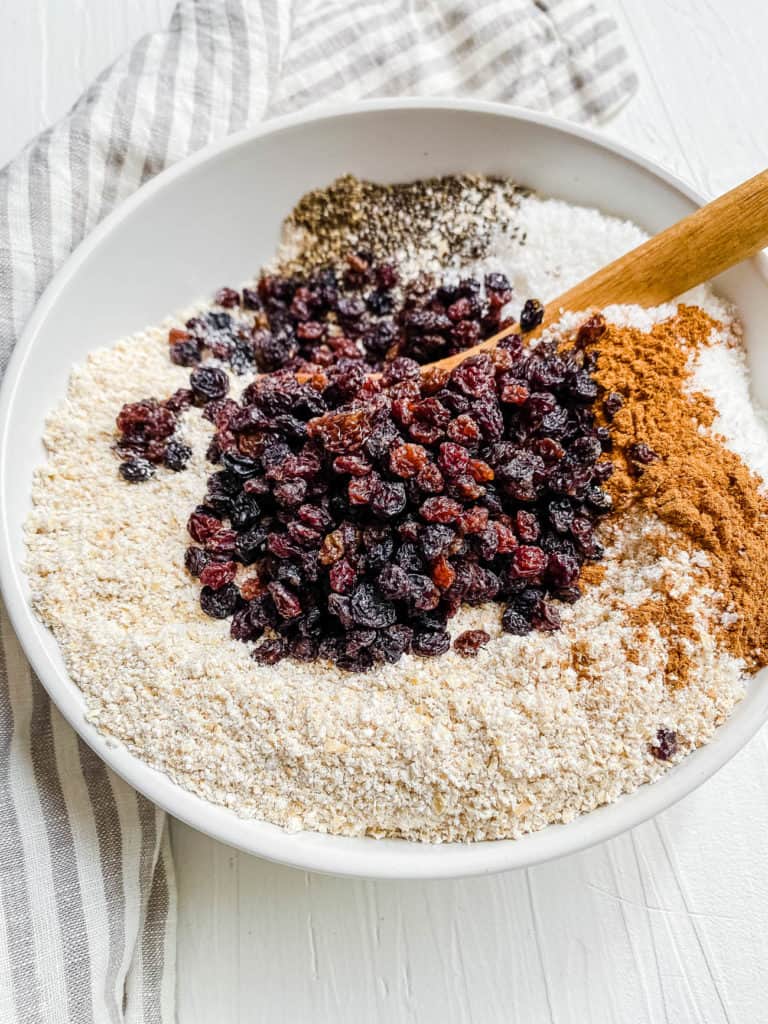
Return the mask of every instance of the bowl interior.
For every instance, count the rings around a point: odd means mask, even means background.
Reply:
[[[653,233],[694,209],[697,198],[665,173],[579,129],[493,105],[388,102],[326,115],[280,120],[266,131],[233,138],[166,172],[121,207],[76,252],[44,296],[15,353],[4,384],[0,421],[0,557],[4,597],[22,645],[55,702],[88,743],[137,789],[194,826],[243,849],[290,864],[334,873],[384,877],[441,877],[482,873],[533,863],[582,848],[640,822],[694,788],[738,750],[768,716],[768,686],[756,686],[713,740],[656,783],[575,821],[514,841],[435,846],[299,833],[291,836],[265,823],[243,820],[190,794],[119,747],[109,745],[85,720],[81,693],[68,677],[56,644],[30,611],[23,573],[22,525],[29,509],[32,470],[45,458],[40,440],[45,417],[64,394],[70,367],[93,349],[155,322],[226,283],[248,279],[273,254],[282,218],[301,194],[348,172],[386,182],[467,171],[507,175],[542,192],[633,220]],[[768,318],[768,290],[755,263],[738,266],[718,281],[719,291],[739,304],[745,322],[756,393],[768,396],[768,353],[750,344]]]

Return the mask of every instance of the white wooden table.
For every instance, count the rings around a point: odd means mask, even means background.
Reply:
[[[659,818],[591,851],[535,869],[486,879],[422,884],[356,882],[307,875],[241,855],[174,822],[173,835],[180,895],[179,950],[179,1024],[431,1022],[605,1024],[761,1024],[768,1021],[768,732],[764,732],[713,780]],[[621,19],[641,77],[640,93],[605,130],[714,194],[768,164],[768,59],[768,3],[756,0],[601,0]],[[0,22],[0,163],[6,162],[26,139],[63,113],[98,71],[141,34],[164,24],[173,0],[4,0]]]

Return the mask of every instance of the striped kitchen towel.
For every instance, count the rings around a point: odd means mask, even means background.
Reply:
[[[607,118],[632,92],[636,83],[614,21],[586,0],[238,0],[182,0],[166,31],[145,37],[98,78],[65,119],[30,143],[0,174],[0,370],[42,290],[73,248],[117,203],[166,166],[217,138],[277,114],[322,101],[393,95],[468,95],[514,103],[582,120]],[[163,815],[105,768],[67,726],[28,667],[4,616],[0,673],[0,1018],[5,1024],[170,1021],[174,1018],[174,896],[172,863]]]

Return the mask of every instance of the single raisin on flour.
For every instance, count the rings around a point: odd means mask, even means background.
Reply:
[[[145,459],[140,457],[127,460],[121,463],[119,467],[120,474],[126,482],[135,483],[143,482],[153,476],[155,472],[154,466]]]
[[[124,405],[117,417],[118,440],[114,448],[119,457],[129,456],[118,467],[121,477],[131,483],[141,483],[155,475],[155,464],[162,464],[175,473],[185,469],[192,454],[191,449],[176,438],[178,414],[184,410],[192,399],[192,393],[180,389],[162,403],[152,398]]]
[[[657,731],[655,743],[651,744],[650,749],[651,754],[659,760],[668,761],[678,752],[678,740],[677,733],[664,727],[660,727]]]
[[[483,630],[467,630],[455,638],[453,646],[459,653],[465,657],[474,657],[482,647],[488,644],[491,638],[489,634]]]

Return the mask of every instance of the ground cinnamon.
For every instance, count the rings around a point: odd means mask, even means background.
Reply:
[[[695,641],[697,634],[694,616],[689,610],[687,602],[668,593],[661,593],[637,606],[627,609],[628,618],[635,627],[639,627],[642,636],[650,626],[655,626],[667,646],[666,678],[672,686],[685,685],[692,667],[688,643]],[[632,652],[628,651],[628,659],[637,662],[637,658],[632,656]]]
[[[634,328],[609,325],[598,346],[597,378],[605,396],[620,395],[624,403],[611,415],[619,400],[613,397],[602,414],[602,422],[612,427],[614,474],[607,484],[619,513],[650,512],[680,533],[690,551],[705,551],[709,564],[705,569],[713,588],[723,595],[723,611],[737,613],[724,619],[723,638],[729,650],[754,670],[768,661],[768,617],[763,606],[768,575],[768,499],[759,493],[760,479],[709,430],[717,410],[708,397],[685,390],[690,377],[691,356],[709,341],[712,330],[721,326],[698,307],[680,306],[675,317],[655,325],[648,334]],[[693,635],[690,614],[681,602],[666,601],[661,618],[658,607],[652,611],[670,646],[669,672],[685,678],[686,668],[682,638]]]

